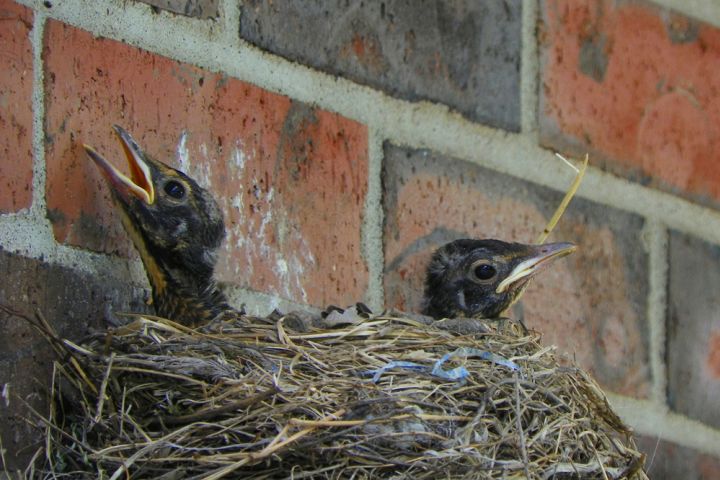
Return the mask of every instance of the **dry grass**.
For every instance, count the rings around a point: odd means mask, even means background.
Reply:
[[[137,316],[129,325],[93,336],[78,344],[57,338],[45,322],[36,323],[58,351],[53,388],[52,411],[45,418],[47,447],[27,473],[33,478],[177,479],[362,478],[464,479],[511,478],[646,478],[641,469],[643,459],[624,424],[612,410],[600,389],[581,369],[559,365],[551,348],[542,346],[537,335],[509,322],[468,321],[465,325],[480,333],[462,334],[404,317],[347,314],[336,317],[335,328],[302,327],[297,317],[263,318],[240,316],[195,331],[157,317]]]

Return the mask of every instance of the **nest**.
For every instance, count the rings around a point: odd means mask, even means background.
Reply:
[[[46,447],[28,474],[36,478],[268,479],[273,478],[407,478],[418,479],[553,478],[644,479],[642,454],[638,452],[629,430],[612,410],[598,385],[582,369],[559,365],[552,347],[542,347],[538,334],[509,321],[465,321],[446,325],[397,316],[352,312],[336,312],[325,319],[324,328],[313,327],[296,316],[239,317],[194,330],[157,317],[137,316],[125,326],[96,334],[78,344],[55,337],[47,324],[40,325],[63,359],[55,364],[51,413],[42,418],[46,429]]]

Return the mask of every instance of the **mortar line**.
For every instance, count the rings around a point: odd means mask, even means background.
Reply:
[[[301,311],[316,314],[321,313],[319,308],[286,299],[278,295],[261,292],[231,284],[224,284],[220,286],[226,294],[231,305],[239,308],[244,305],[248,314],[255,315],[266,316],[276,309],[284,313],[295,311]]]
[[[383,147],[384,139],[380,131],[369,128],[368,133],[368,179],[361,234],[361,251],[368,269],[368,284],[365,296],[365,300],[373,311],[381,311],[384,307],[384,257],[383,232],[384,212],[382,202],[382,166],[384,158],[384,151]]]
[[[720,27],[720,9],[715,1],[701,0],[653,0],[653,3],[659,6],[671,9],[676,12],[681,13],[700,21],[707,23],[716,27]]]
[[[147,285],[146,275],[143,266],[139,259],[130,260],[111,255],[91,251],[65,245],[58,245],[53,240],[47,241],[43,238],[38,241],[39,223],[32,218],[16,216],[0,216],[0,244],[4,250],[29,258],[39,259],[47,263],[61,265],[85,273],[93,274],[102,277],[108,277],[137,285]]]
[[[521,130],[525,133],[538,132],[538,93],[539,71],[539,57],[537,39],[538,3],[534,0],[522,2],[522,15],[520,79]]]
[[[236,0],[221,0],[220,5],[220,15],[223,29],[222,36],[227,44],[239,46],[240,42],[239,32],[239,28],[241,17],[241,8],[239,2]]]
[[[720,457],[720,431],[709,426],[676,413],[671,412],[646,400],[640,400],[609,393],[608,398],[611,404],[623,420],[633,428],[635,432],[648,436],[655,437],[714,456]]]
[[[649,253],[649,274],[647,308],[647,312],[649,335],[649,355],[652,383],[650,398],[661,408],[667,409],[667,367],[665,358],[667,287],[668,269],[668,239],[667,232],[663,224],[654,220],[648,220],[642,233]]]
[[[47,17],[43,12],[35,10],[33,26],[31,37],[33,74],[32,99],[32,145],[33,167],[31,217],[38,220],[41,224],[46,224],[45,219],[46,204],[45,200],[46,178],[45,137],[44,130],[45,108],[44,67],[42,56],[46,21]]]

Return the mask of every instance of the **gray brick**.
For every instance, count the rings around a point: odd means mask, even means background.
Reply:
[[[555,343],[564,351],[575,356],[580,365],[592,372],[605,387],[617,392],[642,398],[648,395],[650,384],[646,318],[648,257],[639,240],[644,223],[641,217],[580,199],[574,199],[549,241],[574,241],[580,248],[573,256],[560,260],[531,284],[514,314],[524,315],[527,325],[543,332],[546,343]],[[389,305],[413,311],[420,307],[425,266],[432,250],[449,240],[460,237],[501,239],[528,243],[533,241],[561,200],[560,193],[458,160],[423,150],[410,150],[388,145],[385,149],[384,175],[385,243],[385,296]]]
[[[351,2],[344,0],[284,0],[269,2],[258,0],[248,0],[244,3],[240,24],[240,36],[262,48],[296,61],[388,92],[392,95],[409,100],[429,100],[444,103],[473,120],[514,131],[519,131],[520,105],[519,99],[522,1],[518,0],[444,1],[397,0],[378,2]]]
[[[77,339],[88,333],[88,328],[104,326],[104,317],[106,310],[129,311],[143,311],[148,309],[142,303],[129,300],[142,298],[142,292],[125,285],[79,273],[69,268],[54,265],[8,253],[0,249],[0,303],[30,316],[39,311],[63,338]],[[9,398],[0,400],[0,434],[8,463],[5,467],[11,470],[24,467],[37,448],[41,439],[39,431],[21,418],[29,415],[20,399],[27,401],[29,405],[42,413],[46,413],[48,393],[54,357],[51,347],[36,331],[20,318],[0,312],[0,324],[3,330],[0,340],[0,390],[8,385]]]
[[[218,10],[219,0],[137,0],[139,1],[164,10],[191,17],[203,19],[214,18],[218,17]]]
[[[715,480],[720,478],[720,459],[697,451],[696,450],[653,437],[647,436],[637,436],[636,440],[640,451],[646,454],[645,469],[649,477],[656,480],[663,479]]]
[[[720,429],[720,299],[718,295],[720,287],[720,247],[677,232],[671,232],[669,246],[669,274],[667,344],[668,380],[668,399],[672,409],[689,417]]]

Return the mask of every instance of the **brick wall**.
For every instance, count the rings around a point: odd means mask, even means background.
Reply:
[[[146,286],[143,270],[110,205],[107,189],[79,147],[85,141],[121,165],[109,125],[116,122],[131,131],[148,152],[187,171],[218,196],[229,228],[218,272],[235,303],[246,303],[251,311],[364,301],[373,307],[418,308],[424,264],[433,248],[457,236],[496,237],[530,242],[545,224],[573,175],[552,153],[591,154],[591,169],[553,238],[577,242],[581,249],[534,283],[514,312],[593,374],[610,393],[614,405],[641,436],[653,478],[717,478],[720,473],[720,161],[720,135],[720,6],[711,1],[546,1],[495,0],[348,2],[344,1],[174,0],[0,0],[0,270],[0,301],[26,311],[40,309],[63,334],[76,337],[101,324],[110,310],[142,310]],[[28,327],[15,317],[1,317],[5,336],[0,342],[1,436],[10,468],[21,466],[36,449],[37,432],[18,418],[22,397],[41,409],[50,352]]]

